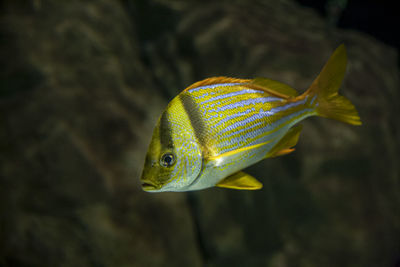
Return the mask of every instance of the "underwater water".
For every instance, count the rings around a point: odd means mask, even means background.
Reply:
[[[341,12],[346,12],[346,3],[341,7],[342,1],[326,1],[340,6],[325,16],[295,1],[193,1],[167,0],[75,1],[36,0],[32,1],[5,1],[1,4],[0,39],[1,71],[0,90],[0,266],[269,266],[273,267],[300,266],[383,266],[396,267],[400,265],[400,170],[399,77],[398,52],[392,43],[355,30],[341,27]],[[364,125],[357,127],[322,118],[309,118],[302,122],[303,128],[295,153],[265,160],[245,170],[263,183],[263,190],[245,191],[217,188],[181,193],[149,193],[143,191],[139,180],[153,129],[160,114],[170,100],[193,82],[212,76],[230,76],[240,78],[266,77],[287,83],[302,93],[306,90],[336,47],[343,42],[346,46],[348,55],[347,72],[340,92],[355,104]]]

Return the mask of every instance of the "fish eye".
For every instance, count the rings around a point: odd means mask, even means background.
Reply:
[[[160,164],[164,167],[168,167],[172,166],[175,162],[175,157],[173,153],[167,153],[163,154],[160,160]]]

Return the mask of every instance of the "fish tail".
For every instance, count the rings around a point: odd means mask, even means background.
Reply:
[[[346,69],[347,59],[346,50],[344,44],[343,44],[338,47],[325,65],[320,73],[309,88],[304,94],[306,96],[310,99],[309,104],[315,108],[317,115],[355,125],[362,125],[361,120],[355,107],[350,100],[338,94],[338,91],[344,77]]]

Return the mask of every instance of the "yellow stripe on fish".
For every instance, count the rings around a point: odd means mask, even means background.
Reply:
[[[288,85],[267,78],[241,79],[225,77],[214,77],[197,82],[184,90],[169,103],[156,125],[146,158],[144,170],[141,178],[143,189],[150,192],[198,190],[214,186],[247,190],[260,189],[263,185],[253,177],[241,171],[243,169],[265,158],[287,154],[293,151],[299,137],[301,126],[293,126],[305,118],[314,115],[331,118],[354,125],[360,125],[361,121],[355,108],[349,100],[337,93],[345,73],[347,58],[344,45],[340,45],[333,54],[309,89],[301,95]]]

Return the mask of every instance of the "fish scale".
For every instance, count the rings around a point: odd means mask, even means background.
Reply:
[[[294,109],[290,109],[305,103],[306,98],[297,102],[287,103],[281,98],[272,96],[260,90],[248,89],[244,83],[229,84],[217,84],[210,86],[204,86],[188,90],[187,93],[195,102],[197,107],[203,115],[203,121],[205,132],[200,134],[207,135],[208,146],[213,146],[213,153],[224,153],[242,146],[253,145],[259,143],[266,142],[268,137],[267,133],[273,128],[277,131],[289,120],[294,121],[310,114],[305,112],[313,109],[306,109],[297,116],[293,116]],[[229,97],[230,101],[222,103],[221,100]],[[212,104],[214,108],[210,109],[206,103]],[[219,117],[213,114],[218,111]]]

